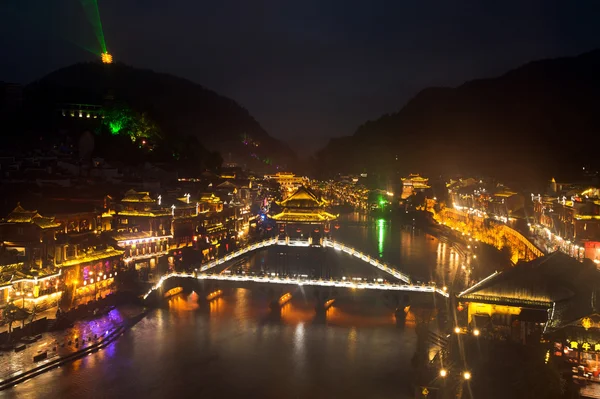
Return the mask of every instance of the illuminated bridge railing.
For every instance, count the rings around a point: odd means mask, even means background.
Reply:
[[[331,240],[324,240],[323,245],[327,247],[330,247],[356,257],[373,266],[383,271],[408,284],[412,283],[410,277],[406,274],[399,271],[385,263],[380,261],[376,258],[372,258],[362,252],[338,242]]]
[[[161,277],[161,279],[142,297],[145,299],[154,291],[162,287],[163,283],[168,279],[175,277],[202,280],[239,282],[266,283],[284,285],[309,286],[330,287],[355,289],[408,292],[414,292],[439,294],[447,298],[449,294],[435,286],[429,285],[396,284],[386,283],[375,283],[350,281],[322,280],[316,280],[301,278],[285,278],[261,276],[230,275],[224,274],[199,274],[177,273],[171,273]]]
[[[274,245],[285,245],[285,241],[283,241],[283,244],[278,244],[278,238],[272,238],[263,241],[251,244],[237,250],[226,255],[222,257],[211,261],[205,264],[200,267],[200,271],[203,272],[221,264],[239,257],[245,254],[256,250],[262,248]]]
[[[199,268],[200,272],[205,272],[217,266],[258,249],[274,245],[289,246],[299,246],[308,247],[309,243],[305,240],[285,240],[277,238],[272,238],[260,242],[254,243],[230,253],[220,258],[216,259],[204,264]],[[411,278],[406,274],[401,272],[390,266],[355,249],[335,241],[325,239],[323,242],[323,247],[330,247],[344,252],[361,260],[398,279],[408,284],[411,284]]]

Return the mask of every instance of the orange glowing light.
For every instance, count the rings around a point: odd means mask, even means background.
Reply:
[[[101,54],[101,59],[102,63],[108,64],[112,64],[113,63],[113,59],[112,55],[107,52],[105,52]]]

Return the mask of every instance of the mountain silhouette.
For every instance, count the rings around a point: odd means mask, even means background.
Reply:
[[[137,112],[144,113],[158,125],[165,140],[195,137],[207,150],[220,152],[224,160],[246,165],[255,169],[281,167],[295,161],[296,156],[287,145],[269,135],[247,110],[234,101],[189,80],[171,75],[132,67],[121,63],[106,65],[95,62],[76,64],[57,70],[34,82],[25,89],[30,108],[41,114],[43,109],[54,110],[55,104],[67,103],[106,104],[110,102],[123,102]]]
[[[482,174],[510,180],[546,179],[557,174],[565,175],[589,166],[598,167],[597,147],[600,135],[600,49],[578,56],[534,61],[496,78],[473,80],[454,88],[428,88],[420,92],[397,113],[385,115],[374,121],[369,121],[358,128],[354,135],[331,140],[317,155],[320,172],[390,172],[407,173],[415,171],[431,174]]]

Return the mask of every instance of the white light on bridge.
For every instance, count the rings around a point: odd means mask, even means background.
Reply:
[[[329,240],[325,240],[323,246],[341,250],[350,254],[354,254],[362,260],[404,282],[406,284],[379,284],[364,282],[356,283],[348,281],[345,276],[342,281],[302,280],[295,278],[289,278],[283,279],[271,272],[271,277],[238,276],[232,275],[196,275],[180,273],[172,273],[161,277],[159,281],[144,297],[145,300],[151,292],[161,287],[163,283],[167,278],[174,277],[184,277],[201,279],[245,281],[280,284],[290,284],[349,288],[421,292],[437,293],[445,297],[450,297],[446,290],[442,290],[432,285],[412,285],[409,276],[375,259],[371,259],[363,253],[339,243]],[[286,244],[282,244],[275,238],[271,238],[251,245],[228,255],[223,258],[215,259],[200,267],[200,272],[205,272],[210,269],[225,262],[236,258],[248,252],[256,249],[273,245],[295,245],[291,242]],[[383,279],[378,279],[379,282],[383,282]],[[308,277],[306,274],[301,277]]]

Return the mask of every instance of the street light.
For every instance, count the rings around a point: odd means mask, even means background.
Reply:
[[[480,334],[480,330],[478,329],[474,329],[473,331],[473,335],[475,336],[479,336]]]
[[[457,334],[459,334],[461,332],[461,328],[457,326],[454,328],[454,332]]]
[[[471,378],[472,377],[470,372],[469,371],[465,371],[464,373],[463,371],[463,378],[466,380],[470,380]]]
[[[447,376],[447,370],[445,369],[441,369],[439,373],[440,377],[442,377],[442,378]]]

